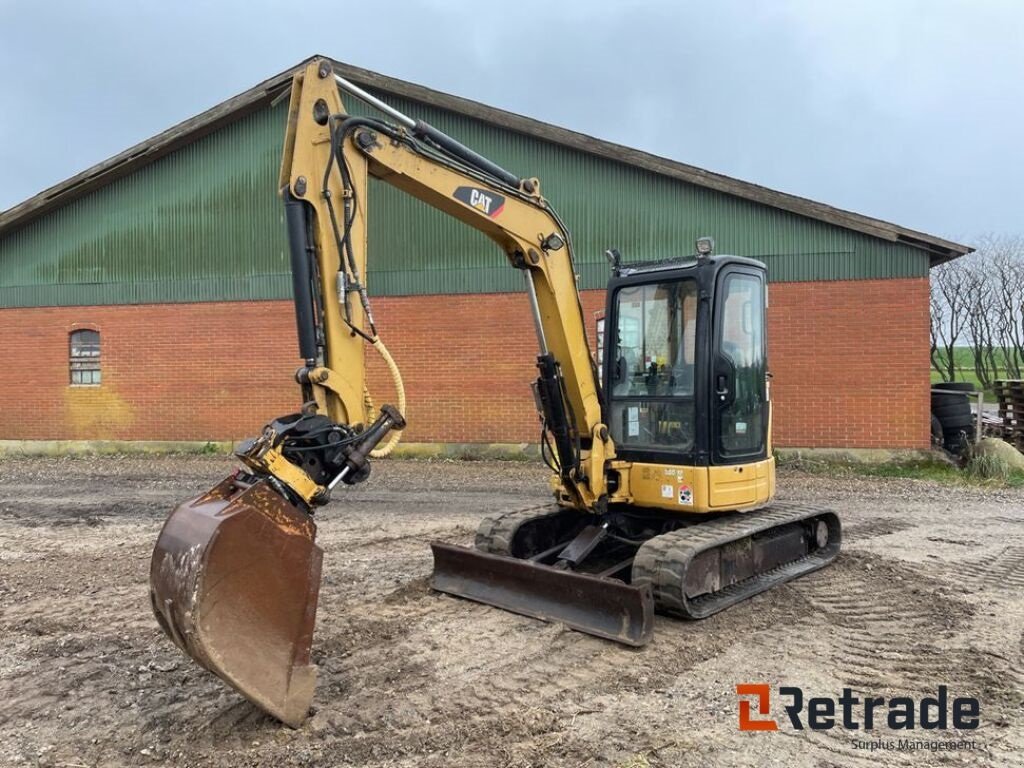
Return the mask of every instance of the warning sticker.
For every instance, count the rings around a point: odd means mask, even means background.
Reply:
[[[661,486],[661,494],[663,498],[671,499],[674,495],[674,486],[665,484]]]
[[[691,506],[693,505],[692,489],[688,484],[681,484],[678,490],[678,502],[680,505]]]
[[[634,437],[638,436],[640,432],[639,417],[639,407],[629,407],[627,410],[628,419],[627,424],[627,437]]]

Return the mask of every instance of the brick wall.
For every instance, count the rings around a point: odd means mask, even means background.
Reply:
[[[300,395],[291,377],[298,362],[290,302],[253,302],[16,309],[0,309],[6,355],[0,373],[0,439],[234,439],[254,434],[268,418],[295,410]],[[771,284],[770,358],[776,407],[775,436],[777,445],[807,447],[928,447],[928,283],[927,279]],[[536,442],[539,430],[530,392],[536,344],[526,296],[518,294],[378,298],[373,302],[379,329],[403,372],[408,396],[408,441],[477,442]],[[98,388],[68,386],[68,333],[83,326],[101,331],[103,385]],[[369,365],[376,402],[392,400],[385,367],[374,360]],[[603,308],[603,291],[586,291],[583,298],[589,333],[593,336],[594,314]]]
[[[773,283],[769,285],[769,358],[775,414],[775,441],[778,446],[806,447],[928,448],[930,434],[929,283],[927,278],[798,283]]]

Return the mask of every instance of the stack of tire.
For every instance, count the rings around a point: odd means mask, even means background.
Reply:
[[[960,456],[974,439],[976,419],[972,413],[968,393],[974,393],[974,385],[968,382],[946,382],[933,384],[931,395],[931,428],[933,445]],[[937,389],[945,391],[933,391]]]

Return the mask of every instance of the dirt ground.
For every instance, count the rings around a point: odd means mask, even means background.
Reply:
[[[696,624],[657,617],[654,642],[638,651],[428,590],[431,538],[468,544],[482,515],[545,501],[545,470],[529,463],[378,462],[370,482],[347,492],[318,517],[325,572],[313,652],[320,676],[312,717],[300,731],[283,727],[186,659],[158,630],[148,604],[147,579],[151,549],[168,509],[220,479],[233,465],[225,457],[0,460],[0,765],[88,766],[165,764],[208,766],[694,766],[1024,765],[1024,492],[947,486],[908,480],[839,478],[779,473],[784,498],[830,502],[845,519],[845,549],[836,564]],[[735,684],[742,682],[798,685],[809,695],[838,696],[845,685],[862,694],[924,696],[945,683],[953,696],[975,696],[981,701],[981,728],[958,734],[975,742],[976,751],[868,752],[854,743],[865,734],[846,730],[738,732]],[[917,732],[913,737],[956,738],[957,732]],[[877,740],[900,735],[883,727],[868,734]]]

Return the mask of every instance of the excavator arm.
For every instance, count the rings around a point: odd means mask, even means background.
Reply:
[[[300,411],[270,421],[257,438],[243,442],[235,451],[245,467],[203,495],[181,505],[169,516],[153,553],[150,580],[153,609],[162,628],[187,654],[286,723],[301,723],[311,699],[316,674],[309,657],[323,555],[315,543],[314,508],[326,503],[339,483],[356,484],[369,476],[371,456],[394,445],[395,433],[405,427],[402,381],[377,332],[367,288],[367,183],[373,176],[481,231],[499,245],[511,265],[523,272],[540,346],[536,394],[561,500],[581,511],[601,511],[607,504],[606,467],[615,449],[602,420],[598,381],[587,342],[568,231],[541,195],[537,179],[519,179],[431,127],[400,115],[398,125],[345,114],[338,88],[359,89],[334,75],[327,61],[313,62],[293,79],[279,188],[285,209],[301,365],[295,375],[303,395]],[[367,388],[364,356],[367,345],[382,353],[394,376],[400,403],[375,410]]]
[[[537,179],[519,179],[432,128],[399,115],[406,126],[346,115],[337,86],[356,88],[332,73],[326,61],[309,65],[294,86],[280,183],[288,211],[299,339],[305,364],[297,376],[310,389],[320,412],[343,424],[370,415],[362,413],[365,376],[362,357],[364,341],[377,335],[365,290],[367,239],[367,182],[372,176],[484,233],[502,249],[512,267],[523,271],[540,349],[535,390],[545,430],[552,443],[551,461],[567,494],[579,508],[592,509],[606,503],[605,465],[615,452],[602,418],[599,387],[588,345],[576,281],[570,235],[543,196]],[[314,262],[303,258],[304,254],[316,255]]]

